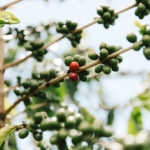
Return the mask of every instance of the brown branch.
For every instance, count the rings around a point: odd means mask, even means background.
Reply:
[[[12,5],[16,4],[17,3],[22,1],[20,0],[16,0],[12,2],[1,7],[0,6],[0,11],[5,9]]]
[[[32,56],[32,54],[30,54],[30,55],[26,57],[23,59],[18,60],[4,65],[3,70],[7,69],[8,68],[19,64],[23,62],[28,59],[28,58]],[[75,30],[72,32],[74,33],[78,32],[96,23],[97,23],[97,19],[95,19],[95,20],[91,22],[86,25]],[[62,36],[51,42],[47,44],[42,47],[43,50],[55,43],[59,41],[64,38],[65,38],[65,35]],[[117,15],[134,7],[137,6],[137,3],[134,4],[130,6],[115,13],[115,15]]]
[[[9,63],[4,65],[3,70],[3,71],[7,68],[18,65],[19,64],[23,62],[32,56],[32,54],[29,55],[19,60]]]
[[[4,52],[3,42],[2,38],[0,40],[0,109],[2,113],[4,110],[4,94],[3,89],[4,91],[4,86],[3,71],[3,64],[4,60],[3,56]],[[1,38],[2,36],[2,30],[0,27],[0,36]]]
[[[5,91],[4,89],[4,93],[5,95],[12,90],[13,90],[21,85],[18,84],[16,85],[8,87]]]
[[[61,76],[57,77],[56,78],[49,81],[48,81],[42,85],[38,87],[38,89],[29,95],[24,96],[20,98],[11,106],[3,113],[3,115],[5,118],[7,114],[21,102],[24,101],[31,96],[32,96],[36,93],[37,93],[46,87],[48,86],[46,85],[51,85],[55,83],[60,81],[68,76],[68,74],[66,73]],[[132,46],[129,47],[124,49],[123,49],[114,53],[109,55],[103,62],[99,60],[99,59],[88,64],[84,66],[80,67],[79,71],[77,72],[83,71],[81,70],[85,70],[91,67],[95,66],[99,64],[101,64],[105,61],[109,59],[117,56],[123,53],[132,49]]]

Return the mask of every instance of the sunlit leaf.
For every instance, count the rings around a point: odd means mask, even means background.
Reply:
[[[93,123],[94,119],[94,118],[89,112],[89,111],[82,107],[79,107],[79,113],[80,113],[84,116],[85,120],[91,123]]]
[[[14,129],[18,126],[14,125],[9,125],[9,126],[1,128],[0,131],[0,146],[1,146],[3,142],[4,142],[7,137],[8,136],[15,131]]]
[[[128,123],[128,133],[131,134],[136,135],[142,128],[142,115],[140,109],[137,107],[135,107],[132,112]]]
[[[5,11],[0,11],[0,26],[2,27],[7,24],[18,24],[20,22],[19,19],[14,16],[11,12]]]
[[[109,111],[108,115],[107,119],[108,117],[107,125],[112,125],[114,120],[114,109],[113,109]]]

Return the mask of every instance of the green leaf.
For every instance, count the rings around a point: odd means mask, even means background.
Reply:
[[[132,112],[128,123],[128,133],[130,134],[137,135],[138,133],[142,128],[142,115],[140,109],[137,107],[135,107]]]
[[[16,24],[20,23],[19,19],[17,18],[11,13],[7,11],[0,11],[0,26],[2,27],[7,24]]]
[[[107,125],[112,125],[114,120],[114,109],[110,110],[108,114],[108,118]]]
[[[80,113],[84,116],[85,120],[91,123],[93,123],[94,119],[94,118],[89,112],[89,111],[82,107],[79,107],[79,113]]]
[[[143,29],[143,25],[139,22],[140,21],[134,20],[134,23],[138,28]]]
[[[9,125],[11,126],[4,127],[0,129],[0,146],[1,146],[3,142],[4,142],[8,135],[9,136],[12,132],[16,131],[14,129],[18,126],[15,125]]]

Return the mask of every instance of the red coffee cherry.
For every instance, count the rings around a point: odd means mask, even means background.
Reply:
[[[75,72],[79,70],[79,66],[78,62],[71,62],[69,66],[69,70],[72,72]]]
[[[74,81],[72,82],[77,82],[79,79],[79,77],[77,73],[71,72],[69,75],[70,80]]]

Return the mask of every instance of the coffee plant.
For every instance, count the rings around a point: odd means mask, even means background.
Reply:
[[[46,24],[41,24],[37,26],[29,25],[22,29],[14,27],[10,25],[20,23],[22,19],[15,16],[6,8],[22,1],[23,0],[17,0],[0,7],[0,150],[16,150],[19,142],[27,138],[31,139],[35,148],[41,150],[150,150],[150,132],[144,128],[143,123],[144,122],[142,109],[149,110],[150,98],[150,76],[148,72],[145,78],[144,85],[144,90],[131,99],[129,103],[122,106],[116,105],[111,107],[106,103],[102,93],[98,95],[103,104],[99,104],[98,109],[101,109],[107,113],[107,119],[99,118],[91,112],[92,106],[88,109],[80,104],[75,96],[79,90],[79,86],[83,81],[88,87],[93,80],[99,83],[103,75],[109,77],[113,71],[117,75],[127,76],[131,73],[119,71],[120,66],[123,62],[123,58],[121,54],[131,50],[136,51],[142,51],[142,54],[148,62],[150,59],[150,24],[142,24],[142,20],[133,22],[139,31],[139,36],[132,32],[128,33],[123,40],[127,40],[131,46],[124,48],[118,43],[119,45],[107,43],[104,41],[99,43],[98,52],[88,48],[84,51],[79,47],[85,37],[85,33],[84,29],[94,24],[103,25],[105,31],[115,26],[116,20],[121,16],[120,14],[135,7],[135,16],[141,19],[149,15],[150,9],[150,0],[135,0],[135,3],[119,11],[114,10],[111,6],[103,4],[99,4],[95,10],[97,14],[91,22],[79,28],[76,21],[69,19],[65,21],[53,22]],[[121,137],[116,136],[114,126],[114,122],[116,117],[117,109],[123,109],[129,106],[132,108],[128,123],[128,133]],[[63,39],[64,38],[70,41],[72,48],[69,52],[65,52],[59,59],[55,59],[58,64],[60,60],[64,63],[59,69],[51,59],[51,55],[58,57],[55,52],[49,51],[49,47]],[[25,62],[27,61],[29,77],[15,68],[19,68],[20,64]],[[18,72],[14,80],[14,75],[11,75],[11,80],[5,77],[5,73],[8,68],[12,68],[14,74]],[[15,123],[11,120],[21,114],[25,114],[27,118],[19,119],[19,125]],[[16,101],[4,107],[9,96],[17,97]],[[27,55],[20,59],[15,60],[20,50]],[[20,103],[23,104],[25,109],[21,112],[15,112]],[[90,91],[86,100],[88,104],[92,91]],[[53,29],[61,36],[56,39]],[[4,54],[4,45],[7,45],[7,52]],[[136,74],[143,75],[143,71]],[[9,48],[9,45],[14,46],[14,48]],[[2,28],[6,30],[2,34]],[[113,37],[120,35],[108,35]],[[33,58],[32,61],[28,61],[29,58]],[[26,147],[25,143],[22,147]],[[101,89],[101,84],[98,88]],[[14,83],[16,80],[16,86]],[[93,101],[94,104],[94,96]]]

